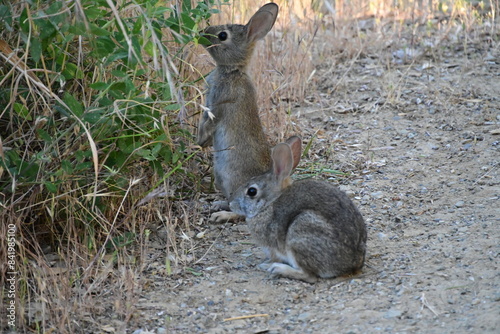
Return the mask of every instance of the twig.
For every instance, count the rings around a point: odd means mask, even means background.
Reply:
[[[227,318],[223,319],[224,322],[229,321],[245,319],[253,318],[258,317],[269,317],[269,314],[253,314],[255,315],[250,315],[242,316]]]
[[[215,239],[204,254],[194,263],[197,264],[202,261],[205,257],[211,250],[213,246],[214,246],[218,239],[226,228],[228,224],[228,222],[226,222],[223,226],[219,233],[216,237]]]
[[[473,185],[475,185],[483,178],[487,176],[488,176],[488,174],[492,173],[496,170],[498,166],[496,162],[495,164],[491,169],[487,171],[482,175],[478,178],[476,180]]]
[[[420,299],[422,303],[421,311],[425,307],[426,307],[437,317],[439,314],[434,309],[427,301],[425,297],[425,293],[422,293],[422,295]]]

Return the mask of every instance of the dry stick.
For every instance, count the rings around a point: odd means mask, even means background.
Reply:
[[[214,246],[218,239],[226,228],[228,224],[228,222],[226,222],[223,226],[223,227],[212,243],[207,250],[195,263],[196,264],[197,264],[202,261],[205,257],[211,250],[213,246]]]
[[[425,307],[426,307],[437,317],[439,315],[434,309],[427,301],[425,297],[425,293],[422,293],[422,295],[420,299],[422,303],[421,311]]]
[[[223,322],[236,320],[247,319],[258,317],[269,317],[269,314],[256,314],[252,315],[242,316],[227,318],[223,319]]]
[[[475,186],[482,178],[483,178],[487,176],[488,176],[488,174],[492,173],[497,169],[498,165],[496,162],[495,164],[492,168],[492,169],[489,170],[482,175],[477,179],[476,180],[474,183]]]
[[[328,91],[332,92],[336,91],[339,86],[345,78],[347,75],[352,69],[354,65],[359,58],[362,52],[362,50],[360,49],[352,60],[349,66],[344,72],[340,79],[338,80],[336,85],[331,89]],[[327,73],[331,71],[333,71],[333,65],[332,67]]]

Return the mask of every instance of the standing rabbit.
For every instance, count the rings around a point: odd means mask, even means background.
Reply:
[[[268,33],[274,24],[278,13],[278,6],[273,3],[268,3],[259,9],[252,17],[246,25],[228,25],[210,26],[204,30],[203,35],[210,43],[206,48],[217,64],[215,69],[207,78],[208,91],[206,98],[207,107],[200,120],[198,131],[197,143],[202,147],[213,146],[214,154],[214,170],[216,187],[220,190],[227,199],[239,186],[250,178],[263,173],[271,167],[270,148],[262,127],[258,112],[256,91],[250,78],[246,72],[256,43]],[[222,212],[212,216],[211,220],[230,219],[230,215],[226,215]]]
[[[331,278],[355,272],[363,267],[365,257],[367,233],[365,224],[362,216],[354,204],[345,193],[326,182],[310,179],[292,182],[290,175],[299,162],[301,149],[301,139],[295,136],[290,138],[286,143],[278,144],[272,151],[272,169],[263,175],[252,178],[239,188],[231,197],[230,204],[232,211],[244,215],[251,233],[257,244],[263,247],[269,260],[260,266],[272,273],[309,282],[315,282],[318,277]]]

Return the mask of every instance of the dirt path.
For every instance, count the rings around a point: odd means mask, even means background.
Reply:
[[[330,92],[349,65],[324,66],[318,70],[323,77],[320,91],[311,99],[311,105],[294,110],[294,119],[302,128],[305,143],[316,134],[309,158],[321,165],[351,173],[352,177],[331,179],[352,196],[365,217],[369,233],[366,268],[360,276],[321,281],[314,285],[282,278],[273,278],[256,267],[263,259],[263,253],[252,244],[244,224],[204,225],[205,234],[195,247],[201,261],[192,264],[191,270],[168,277],[160,270],[151,270],[136,308],[137,334],[149,331],[157,333],[497,333],[500,325],[500,273],[499,269],[500,213],[500,51],[494,50],[476,50],[475,59],[467,62],[463,54],[451,52],[443,63],[423,58],[408,66],[395,66],[390,70],[373,63],[369,57],[359,60],[344,81],[343,85]],[[249,317],[245,319],[226,319],[234,317]],[[159,268],[165,261],[160,257]]]

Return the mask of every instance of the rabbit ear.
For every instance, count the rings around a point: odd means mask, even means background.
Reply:
[[[301,155],[301,138],[297,136],[292,136],[286,140],[286,145],[287,143],[290,147],[292,152],[293,162],[292,171],[296,168],[300,161]]]
[[[274,147],[272,152],[273,168],[273,174],[280,188],[284,188],[289,184],[288,179],[292,172],[294,163],[293,158],[292,151],[290,147],[287,143],[280,143]]]
[[[258,40],[262,38],[270,31],[274,24],[278,14],[279,7],[274,3],[268,3],[260,8],[252,17],[246,25],[247,29],[247,37],[250,42]]]

